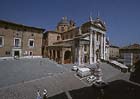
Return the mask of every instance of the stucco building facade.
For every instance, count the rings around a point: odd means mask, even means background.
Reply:
[[[34,27],[26,26],[24,25],[11,22],[0,20],[0,58],[12,58],[19,57],[17,58],[26,57],[41,57],[42,55],[42,40],[44,29]]]
[[[92,64],[97,63],[95,62],[99,59],[108,60],[109,58],[109,45],[106,38],[106,27],[104,22],[99,18],[97,18],[93,20],[91,16],[90,19],[90,20],[82,24],[81,26],[77,27],[76,26],[74,21],[73,20],[69,20],[65,17],[63,17],[57,25],[57,27],[55,31],[48,31],[44,34],[43,39],[43,56],[52,59],[57,62],[62,64],[73,63],[80,65],[87,63]]]
[[[126,65],[131,66],[135,64],[136,63],[138,63],[136,62],[140,60],[140,44],[133,44],[131,45],[120,48],[120,55],[123,60],[123,63]]]
[[[110,45],[109,50],[109,58],[112,59],[118,59],[120,56],[119,51],[119,47],[118,46]]]

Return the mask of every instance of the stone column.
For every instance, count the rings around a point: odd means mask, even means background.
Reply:
[[[52,50],[50,50],[50,59],[52,59]]]
[[[47,57],[50,58],[50,50],[48,49],[47,53]]]
[[[54,57],[53,50],[51,50],[52,52],[52,58],[54,61]]]
[[[103,50],[104,54],[103,52],[104,56],[103,58],[105,61],[105,55],[106,51],[105,47],[106,49],[106,38],[104,34],[104,49]]]
[[[96,31],[94,31],[94,62],[95,64],[97,59],[95,58],[97,58],[96,53],[96,46],[97,40],[96,42],[97,36]]]
[[[90,57],[89,62],[91,64],[93,64],[93,32],[91,28],[90,29],[90,45],[89,52],[90,50],[89,56],[90,54],[89,59]]]
[[[63,49],[62,47],[61,54],[61,61],[62,59],[61,63],[64,64],[64,54],[65,54]]]
[[[74,63],[77,64],[77,55],[78,57],[77,52],[77,47],[75,46],[74,54],[75,52],[74,57]]]
[[[84,44],[82,47],[82,64],[84,64]]]
[[[75,42],[74,49],[75,49],[74,52],[75,50],[74,54],[75,52],[74,56],[75,60],[75,64],[79,65],[77,64],[79,64],[78,60],[79,52],[79,42],[80,41],[76,40],[75,40],[74,44]]]
[[[100,50],[101,59],[103,59],[103,52],[104,46],[103,48],[104,43],[103,45],[104,41],[103,43],[104,38],[103,40],[103,34],[101,34],[101,38],[100,47],[101,52]]]
[[[52,57],[52,50],[50,48],[49,54],[50,52],[50,58],[49,56],[50,60]]]
[[[57,50],[55,50],[55,61],[58,62]]]
[[[81,45],[79,45],[78,50],[78,65],[81,65]]]

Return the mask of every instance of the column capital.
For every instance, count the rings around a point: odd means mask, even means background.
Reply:
[[[79,43],[79,47],[82,47],[84,45],[80,44]]]

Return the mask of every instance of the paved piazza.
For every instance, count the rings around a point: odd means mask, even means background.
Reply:
[[[44,77],[52,75],[56,75],[56,74],[65,72],[67,71],[63,68],[59,67],[59,65],[56,65],[56,64],[52,62],[47,59],[22,59],[18,60],[1,60],[0,63],[0,87],[8,86],[9,85],[18,83],[28,81],[33,79],[37,79],[41,77]]]
[[[89,86],[90,85],[83,80],[85,79],[79,79],[76,75],[75,77],[75,72],[71,71],[71,69],[72,65],[60,65],[46,58],[40,59],[25,59],[15,60],[11,59],[7,60],[0,60],[0,99],[36,99],[36,93],[38,89],[41,91],[41,95],[45,87],[48,91],[48,96],[50,97],[63,92],[67,92],[71,90],[77,89]],[[108,80],[112,78],[116,75],[120,74],[120,71],[104,63],[101,64],[104,76],[103,77],[104,80]]]
[[[65,66],[57,64],[56,63],[45,58],[43,59],[29,59],[11,60],[0,60],[0,99],[35,99],[36,97],[36,92],[38,89],[42,92],[45,87],[48,91],[48,95],[51,96],[64,92],[68,90],[78,89],[86,86],[85,84],[75,77],[74,72],[71,71],[70,67]]]

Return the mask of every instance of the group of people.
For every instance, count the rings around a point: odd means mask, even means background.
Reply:
[[[39,90],[37,92],[37,99],[47,99],[48,95],[47,90],[45,88],[43,92],[43,96],[42,98]]]

